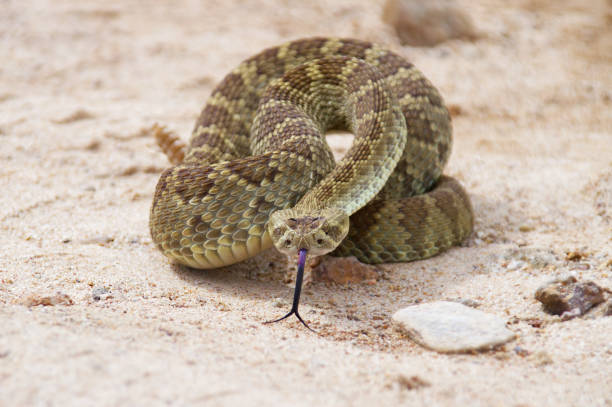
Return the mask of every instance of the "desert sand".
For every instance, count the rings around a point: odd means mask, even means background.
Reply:
[[[50,405],[229,405],[354,406],[379,405],[444,406],[612,406],[612,317],[600,317],[594,312],[566,322],[544,313],[533,292],[551,278],[569,275],[612,288],[612,7],[609,1],[482,0],[458,2],[473,21],[479,37],[471,40],[450,40],[432,47],[402,47],[392,29],[381,20],[383,2],[338,0],[288,1],[156,1],[8,0],[0,9],[0,406]],[[155,248],[148,231],[149,208],[158,176],[169,165],[148,131],[157,122],[187,139],[197,116],[214,85],[241,60],[269,46],[315,34],[350,37],[379,42],[409,58],[440,89],[453,115],[454,147],[446,172],[460,179],[470,194],[476,214],[475,233],[464,245],[425,261],[383,266],[385,276],[374,284],[310,282],[302,295],[301,313],[320,334],[309,332],[294,319],[268,326],[261,322],[283,315],[289,308],[293,286],[276,260],[260,259],[226,270],[201,271],[175,266]],[[493,351],[471,354],[438,354],[414,343],[392,325],[390,316],[402,306],[443,299],[466,300],[479,304],[478,309],[503,317],[518,339]],[[338,154],[346,150],[351,137],[338,135],[330,143]]]

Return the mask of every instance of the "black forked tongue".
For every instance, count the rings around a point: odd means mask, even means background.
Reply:
[[[289,313],[282,317],[278,319],[270,321],[266,321],[265,324],[278,322],[287,318],[291,316],[291,315],[295,315],[302,324],[311,331],[317,333],[309,327],[299,314],[298,309],[302,285],[307,249],[299,249],[299,257],[297,274],[295,287],[294,292],[293,304],[291,309]]]

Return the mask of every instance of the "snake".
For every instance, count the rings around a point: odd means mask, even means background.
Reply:
[[[199,269],[221,268],[244,260],[273,247],[290,256],[299,256],[293,309],[279,321],[294,313],[307,328],[298,311],[305,255],[355,256],[359,261],[370,264],[402,262],[428,258],[464,241],[472,231],[474,215],[469,196],[458,180],[442,174],[452,148],[452,122],[441,94],[421,72],[402,56],[376,44],[356,39],[315,37],[296,40],[264,50],[242,62],[215,87],[197,120],[188,145],[162,131],[158,135],[158,143],[173,165],[161,174],[154,193],[149,224],[152,240],[164,255],[180,264]],[[337,163],[324,136],[333,129],[353,133],[353,144]]]

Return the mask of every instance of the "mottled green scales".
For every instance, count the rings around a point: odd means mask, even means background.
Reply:
[[[352,255],[367,263],[398,262],[426,258],[461,242],[472,231],[473,215],[468,195],[457,181],[441,174],[451,150],[451,120],[440,94],[421,73],[403,58],[376,45],[351,39],[313,38],[295,41],[263,51],[240,64],[215,89],[197,121],[189,146],[178,155],[184,159],[161,174],[151,208],[150,227],[153,240],[165,255],[183,264],[197,268],[216,268],[239,262],[275,245],[281,251],[292,253],[305,248],[312,254]],[[343,159],[336,164],[323,134],[330,129],[345,129],[355,134],[354,143]]]

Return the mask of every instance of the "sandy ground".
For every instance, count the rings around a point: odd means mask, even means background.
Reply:
[[[382,5],[371,1],[158,1],[4,0],[0,14],[0,405],[286,405],[541,406],[612,405],[612,318],[587,317],[563,322],[544,313],[533,297],[536,288],[551,278],[570,274],[612,287],[612,8],[607,1],[484,0],[463,2],[481,36],[475,42],[452,41],[430,48],[401,47],[391,30],[380,19]],[[459,178],[470,192],[476,214],[476,233],[465,245],[430,260],[385,266],[385,278],[374,284],[330,285],[314,281],[304,291],[301,312],[321,334],[312,334],[294,320],[272,325],[261,322],[281,315],[289,308],[292,286],[266,274],[267,262],[257,261],[233,271],[193,271],[171,265],[153,246],[148,229],[149,206],[158,175],[168,164],[146,129],[158,121],[187,138],[203,103],[217,81],[243,59],[268,46],[311,35],[346,36],[378,41],[407,56],[438,86],[454,114],[455,145],[447,172]],[[471,355],[441,355],[419,347],[393,328],[389,317],[400,307],[418,302],[459,298],[477,301],[480,309],[504,317],[519,339],[495,351]],[[333,140],[337,152],[346,149],[347,137]],[[53,299],[61,303],[54,306],[28,306]],[[581,253],[575,261],[565,259],[571,250]]]

